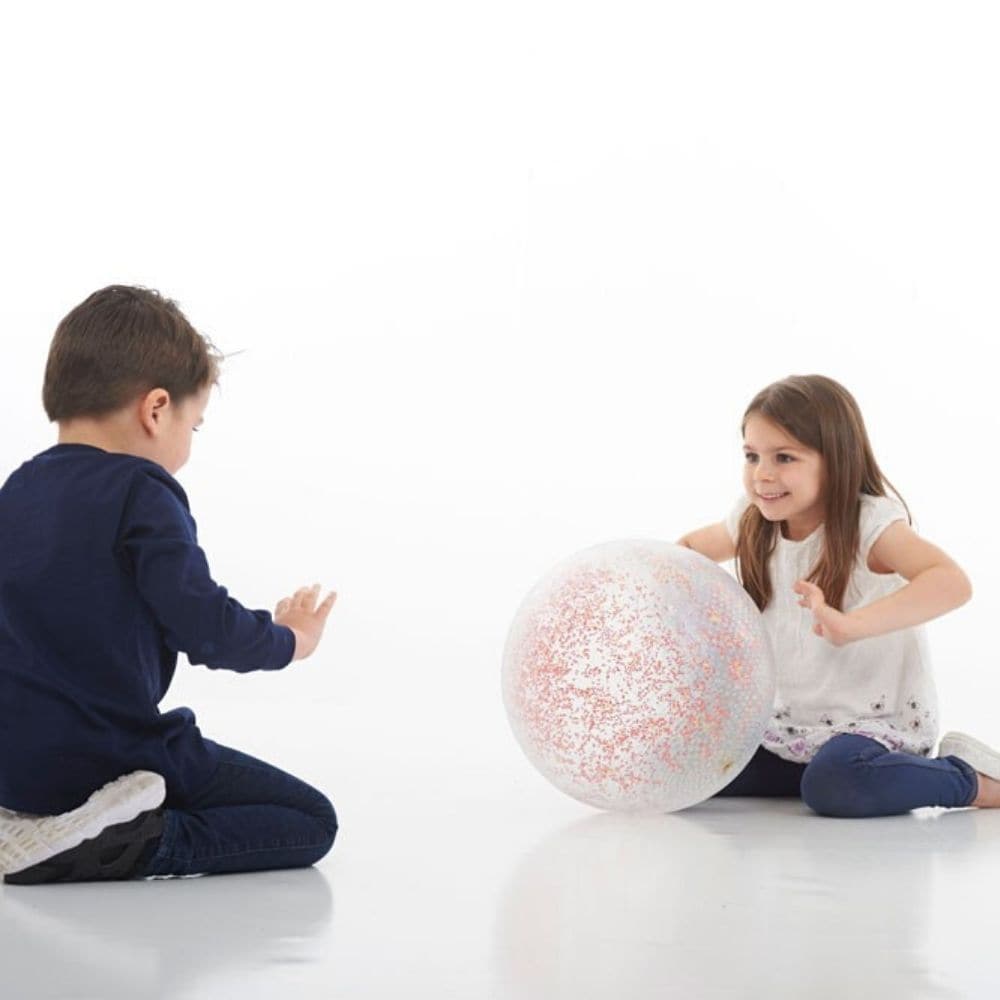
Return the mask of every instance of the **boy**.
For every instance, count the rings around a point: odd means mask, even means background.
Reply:
[[[189,458],[192,434],[201,423],[221,357],[172,302],[152,290],[114,285],[94,293],[61,320],[50,348],[43,393],[46,412],[59,426],[59,443],[19,467],[0,490],[0,874],[12,884],[230,872],[312,865],[330,850],[338,827],[334,810],[323,794],[277,768],[203,738],[189,709],[158,712],[181,650],[194,663],[239,671],[280,668],[315,651],[336,595],[319,602],[319,586],[301,589],[278,603],[275,613],[247,610],[212,580],[183,489],[173,477]]]

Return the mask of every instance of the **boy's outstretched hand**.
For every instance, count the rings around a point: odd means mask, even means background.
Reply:
[[[317,602],[321,588],[318,583],[310,587],[302,587],[291,596],[278,601],[273,618],[276,624],[291,628],[295,635],[296,642],[293,660],[303,659],[311,655],[318,645],[328,616],[336,600],[336,592],[331,592],[317,607]]]

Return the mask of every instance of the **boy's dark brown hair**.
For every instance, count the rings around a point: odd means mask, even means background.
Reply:
[[[836,381],[820,375],[793,376],[767,386],[754,397],[744,413],[741,432],[751,414],[757,413],[778,425],[793,438],[822,455],[824,462],[825,521],[822,552],[807,579],[820,587],[829,606],[841,610],[860,542],[859,520],[861,495],[887,496],[887,487],[902,501],[892,484],[885,478],[874,457],[860,410],[852,395]],[[781,522],[769,522],[752,503],[743,514],[739,524],[736,559],[740,582],[761,610],[769,604],[773,591],[767,564],[782,527]]]
[[[100,416],[117,410],[154,388],[165,388],[178,403],[217,382],[222,356],[208,339],[194,330],[175,302],[151,289],[113,284],[90,295],[59,322],[50,349],[44,378],[43,403],[50,421],[61,421],[83,416]]]

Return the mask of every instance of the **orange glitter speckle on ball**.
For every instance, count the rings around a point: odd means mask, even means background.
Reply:
[[[684,547],[656,541],[622,541],[592,547],[556,567],[529,594],[515,615],[504,651],[502,678],[505,705],[515,737],[530,760],[552,784],[575,798],[601,808],[640,811],[673,811],[698,803],[722,789],[749,760],[759,744],[774,700],[774,670],[758,609],[734,578],[709,560]]]

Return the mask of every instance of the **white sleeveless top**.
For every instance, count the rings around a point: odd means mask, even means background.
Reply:
[[[831,737],[842,732],[866,736],[893,750],[928,756],[936,742],[938,725],[937,700],[922,627],[910,627],[837,647],[812,632],[814,618],[808,609],[800,607],[792,586],[807,576],[822,552],[823,525],[800,542],[779,537],[769,563],[773,595],[762,615],[775,658],[777,684],[774,711],[763,738],[763,746],[787,760],[806,764]],[[907,584],[899,574],[875,574],[868,569],[869,549],[890,523],[908,519],[904,507],[894,498],[861,496],[859,553],[845,596],[844,611],[865,606]],[[725,521],[735,543],[740,518],[750,501],[744,495]]]

